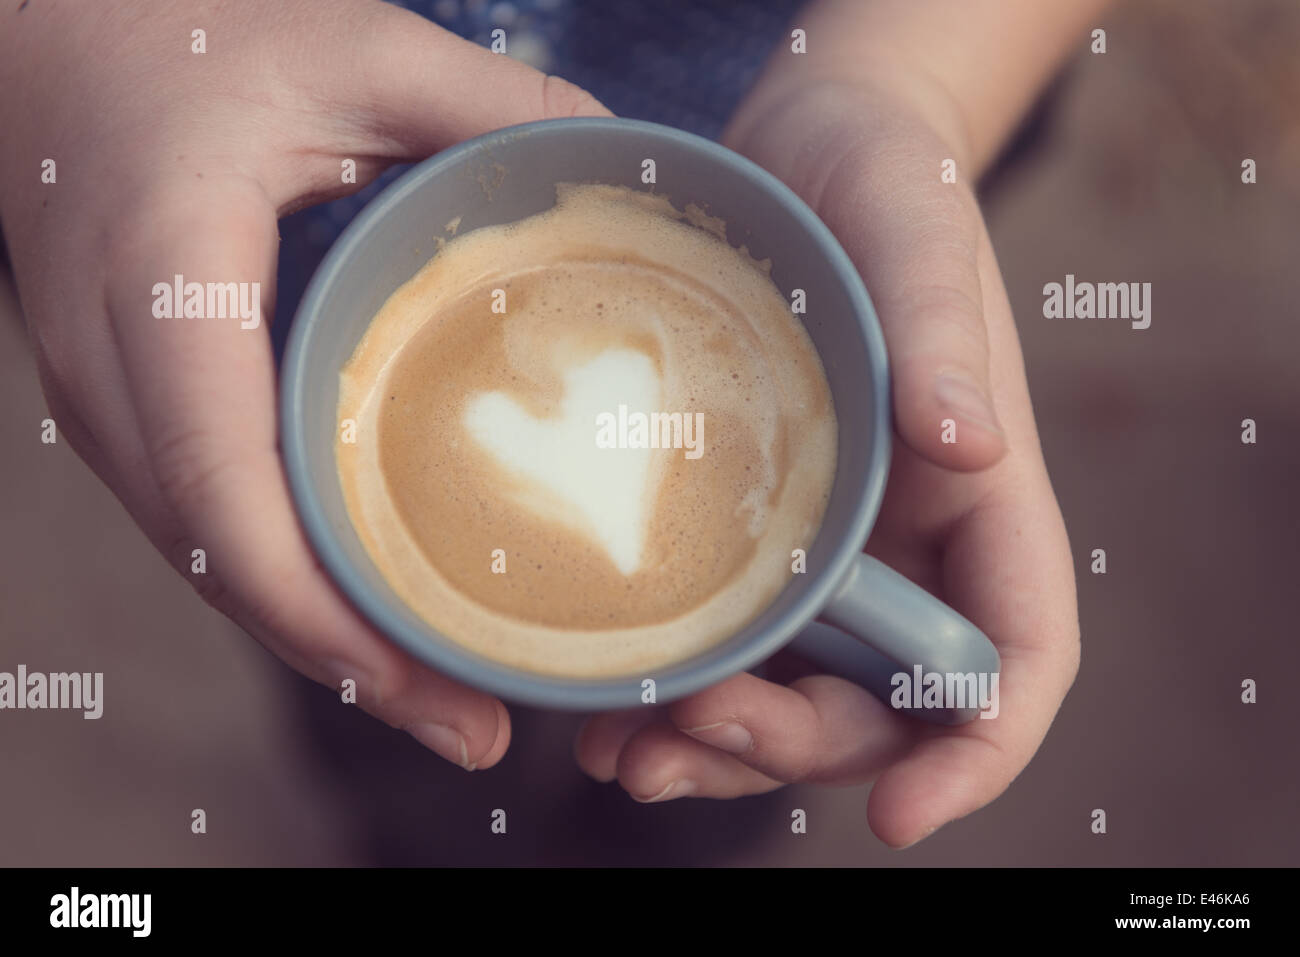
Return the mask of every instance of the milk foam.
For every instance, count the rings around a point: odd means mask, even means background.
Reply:
[[[791,578],[791,550],[812,548],[835,472],[837,424],[824,372],[807,334],[762,266],[709,231],[716,221],[685,220],[666,199],[607,186],[566,186],[553,210],[520,222],[458,234],[384,304],[340,376],[339,417],[358,422],[356,444],[335,444],[344,501],[362,543],[395,592],[435,629],[484,656],[524,670],[571,678],[645,673],[708,649],[758,616]],[[708,426],[703,454],[692,461],[679,449],[599,448],[595,418],[622,406],[642,412],[700,413]],[[504,316],[492,310],[502,292],[508,305]]]
[[[595,440],[598,418],[621,404],[634,409],[659,409],[662,389],[652,361],[641,352],[616,348],[565,372],[565,396],[557,419],[537,419],[503,392],[481,393],[469,399],[463,419],[469,435],[513,471],[557,494],[570,509],[550,517],[572,523],[578,518],[580,530],[598,540],[623,575],[632,575],[640,565],[653,498],[652,479],[657,478],[651,448],[600,448]],[[526,485],[514,494],[546,518],[546,502],[527,496]]]

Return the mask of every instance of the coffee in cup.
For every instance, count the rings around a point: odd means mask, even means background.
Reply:
[[[624,187],[564,184],[552,210],[453,237],[379,309],[340,375],[339,419],[356,427],[340,430],[334,449],[344,501],[361,543],[390,587],[431,627],[479,655],[517,669],[561,677],[598,678],[641,674],[692,657],[736,633],[769,605],[798,569],[798,554],[816,539],[836,472],[837,420],[823,365],[804,327],[761,263],[726,241],[724,225],[693,206],[678,212],[668,199]]]

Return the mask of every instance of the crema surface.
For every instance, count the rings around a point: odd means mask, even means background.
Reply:
[[[696,215],[690,223],[665,200],[614,186],[563,186],[553,210],[506,226],[484,228],[453,238],[381,308],[341,375],[339,417],[357,422],[356,441],[335,443],[348,514],[372,559],[396,593],[437,630],[481,655],[524,670],[570,678],[641,674],[704,651],[756,618],[790,579],[793,549],[812,547],[835,472],[836,420],[825,375],[810,339],[761,264],[718,237],[718,225]]]

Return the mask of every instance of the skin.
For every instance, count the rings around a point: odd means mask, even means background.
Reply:
[[[796,680],[778,684],[745,673],[656,712],[596,716],[582,728],[574,749],[581,767],[599,780],[616,780],[639,801],[663,801],[691,795],[724,798],[762,792],[796,781],[838,786],[874,782],[866,811],[871,829],[890,846],[907,847],[999,796],[1035,754],[1079,669],[1080,637],[1071,553],[1039,446],[1014,319],[971,184],[1100,4],[969,0],[865,3],[835,0],[812,5],[793,22],[809,36],[808,60],[779,49],[723,139],[781,177],[818,211],[859,268],[878,309],[891,358],[896,412],[893,466],[882,510],[866,550],[960,610],[993,640],[1002,658],[999,717],[952,728],[928,726],[904,717],[852,683],[824,675],[801,675],[796,662],[777,663]],[[959,183],[941,183],[941,162],[955,159]],[[941,422],[957,421],[957,443],[941,442]],[[939,387],[945,377],[962,384],[955,393]]]
[[[583,90],[463,41],[410,13],[368,0],[286,0],[273,4],[137,2],[129,5],[38,0],[6,12],[0,40],[0,216],[46,397],[62,435],[115,493],[161,553],[207,599],[293,668],[330,687],[355,677],[360,707],[466,769],[492,767],[510,745],[510,717],[501,702],[422,667],[372,630],[338,594],[312,555],[295,518],[278,452],[273,360],[266,328],[239,330],[237,322],[174,322],[152,318],[152,285],[177,273],[203,281],[260,281],[264,316],[273,313],[278,216],[355,190],[393,162],[415,160],[490,129],[538,119],[607,112]],[[810,35],[806,57],[776,56],[728,130],[726,141],[782,176],[820,212],[859,266],[878,306],[895,370],[896,434],[893,474],[869,551],[957,607],[995,641],[1003,658],[1000,718],[946,730],[917,725],[844,680],[806,675],[785,686],[744,674],[664,709],[595,716],[574,746],[581,767],[642,800],[753,794],[794,780],[839,785],[875,780],[868,811],[871,828],[889,845],[905,846],[995,798],[1033,756],[1077,671],[1079,636],[1071,554],[1037,441],[1014,322],[970,184],[1097,4],[931,0],[926,3],[818,3],[797,21]],[[939,162],[956,158],[960,184],[939,184]],[[189,574],[192,548],[206,549],[208,575]],[[38,182],[45,157],[58,161],[57,186]],[[341,160],[356,160],[358,186],[340,184]],[[943,418],[957,421],[957,444],[938,441]],[[208,53],[190,53],[190,32],[207,30]],[[963,37],[1000,54],[976,58]]]

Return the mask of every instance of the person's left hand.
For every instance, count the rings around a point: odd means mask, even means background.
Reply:
[[[204,5],[200,20],[212,49],[191,47],[196,11],[168,0],[112,4],[52,0],[6,14],[0,52],[0,214],[48,408],[63,438],[116,494],[157,548],[199,593],[293,668],[339,693],[344,681],[355,681],[356,704],[467,771],[496,765],[510,746],[511,718],[501,701],[424,666],[384,637],[347,602],[321,566],[298,522],[280,455],[274,357],[263,314],[272,315],[279,249],[278,216],[358,189],[392,162],[417,160],[459,141],[520,122],[609,112],[583,89],[477,46],[391,4],[343,0]],[[155,295],[175,277],[255,290],[262,307],[237,320],[160,318]],[[43,157],[51,166],[55,178],[43,183]]]

